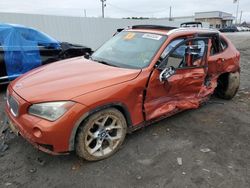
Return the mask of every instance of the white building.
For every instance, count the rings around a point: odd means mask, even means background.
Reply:
[[[195,19],[195,21],[206,22],[208,22],[211,28],[218,28],[216,29],[222,28],[227,26],[231,26],[233,24],[233,20],[235,19],[232,14],[220,11],[213,11],[209,12],[196,12],[194,17]]]

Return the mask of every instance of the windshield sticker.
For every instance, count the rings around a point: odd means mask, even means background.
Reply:
[[[136,33],[128,33],[128,34],[124,36],[124,40],[132,40],[134,38],[135,34]]]
[[[144,38],[156,40],[160,40],[162,37],[162,36],[154,34],[145,34],[141,37]]]

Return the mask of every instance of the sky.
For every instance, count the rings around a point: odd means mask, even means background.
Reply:
[[[107,0],[106,3],[105,13],[105,17],[119,18],[130,17],[153,17],[160,18],[169,16],[169,7],[172,6],[172,16],[176,17],[181,16],[192,16],[195,12],[210,11],[222,11],[226,12],[231,13],[235,16],[236,14],[237,4],[233,4],[233,0],[163,0],[155,0],[151,1],[141,0]],[[61,15],[80,16],[85,16],[84,11],[86,10],[87,17],[101,17],[101,0],[0,0],[0,12],[11,12],[45,14]],[[239,9],[239,18],[240,16],[240,12],[243,11],[242,17],[242,21],[250,22],[250,0],[240,0]]]

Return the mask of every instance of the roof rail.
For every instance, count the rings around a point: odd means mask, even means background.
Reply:
[[[172,30],[178,28],[176,27],[167,26],[157,25],[135,25],[131,27],[133,28],[131,29],[150,29],[165,30]]]
[[[185,22],[180,24],[180,27],[199,27],[199,26],[203,27],[202,22],[197,22],[193,21],[195,22]]]

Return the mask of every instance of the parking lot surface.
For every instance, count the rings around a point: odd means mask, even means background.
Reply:
[[[105,160],[97,162],[89,162],[79,159],[74,153],[67,156],[51,156],[37,150],[22,138],[5,133],[0,139],[1,141],[5,138],[8,148],[5,152],[0,152],[0,187],[103,187],[120,187],[177,187],[197,187],[202,188],[208,187],[243,188],[250,187],[250,33],[229,33],[227,35],[233,42],[237,48],[241,53],[241,86],[239,92],[233,100],[228,101],[212,98],[207,104],[196,110],[192,110],[186,111],[166,119],[128,135],[122,148],[113,156]],[[0,115],[1,125],[4,118],[4,95],[6,88],[0,85]]]

